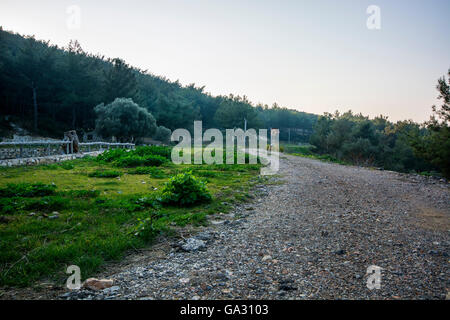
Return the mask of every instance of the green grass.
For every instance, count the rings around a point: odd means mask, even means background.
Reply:
[[[342,160],[337,159],[337,158],[330,155],[322,155],[315,153],[315,146],[308,144],[299,145],[284,143],[284,142],[279,144],[284,148],[284,153],[292,155],[319,160],[327,162],[336,163],[344,165],[351,165],[347,162]]]
[[[250,198],[249,191],[253,184],[262,180],[258,177],[260,165],[174,165],[167,161],[156,170],[152,169],[144,174],[130,174],[131,169],[117,167],[113,162],[97,161],[94,157],[67,161],[63,164],[5,168],[0,168],[0,215],[7,217],[0,225],[0,286],[31,286],[42,280],[51,281],[63,285],[67,276],[64,269],[73,264],[80,266],[83,279],[96,274],[106,262],[120,260],[128,250],[151,245],[158,234],[164,233],[171,234],[188,225],[199,226],[206,224],[208,215],[229,211],[234,203],[246,201]],[[207,181],[207,188],[212,195],[212,200],[188,208],[162,204],[157,200],[168,179],[179,173],[188,171]],[[120,173],[114,180],[99,173],[90,177],[89,172],[112,172]],[[58,217],[50,220],[53,211],[58,211]],[[161,155],[165,150],[158,150]]]
[[[330,155],[324,155],[312,154],[292,153],[291,155],[297,156],[314,159],[323,161],[328,162],[335,163],[343,165],[351,165],[351,163],[341,160],[338,159]]]

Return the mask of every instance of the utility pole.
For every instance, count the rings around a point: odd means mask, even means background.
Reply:
[[[288,142],[290,145],[290,128],[288,128]]]
[[[247,120],[244,116],[244,132],[248,131],[247,130]]]

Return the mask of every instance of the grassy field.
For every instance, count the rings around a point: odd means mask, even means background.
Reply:
[[[292,155],[297,156],[314,159],[323,161],[328,162],[336,163],[344,165],[349,165],[350,163],[340,160],[330,155],[322,155],[315,153],[315,148],[313,145],[305,144],[303,145],[289,144],[285,142],[281,142],[280,147],[284,153]]]
[[[260,165],[175,165],[168,161],[156,167],[150,166],[126,167],[127,162],[108,162],[89,157],[57,164],[0,169],[0,286],[30,286],[39,281],[49,281],[63,284],[67,276],[65,272],[67,266],[74,264],[81,268],[83,278],[94,275],[105,262],[119,260],[128,250],[150,245],[160,233],[172,237],[179,228],[188,225],[199,226],[207,223],[207,215],[225,212],[236,202],[246,201],[251,196],[248,192],[253,183],[261,182],[259,175]],[[165,184],[171,177],[190,170],[194,176],[204,181],[213,199],[186,207],[160,201]],[[30,186],[41,182],[43,186]]]

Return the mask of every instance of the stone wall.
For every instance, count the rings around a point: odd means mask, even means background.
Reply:
[[[86,156],[97,156],[104,151],[95,151],[91,152],[72,154],[66,154],[56,155],[37,157],[33,157],[14,159],[10,159],[0,160],[0,167],[10,167],[15,166],[30,165],[47,164],[59,162],[67,160],[71,160],[79,158],[82,158]]]
[[[58,145],[51,145],[49,149],[45,146],[39,147],[34,146],[30,147],[22,147],[22,152],[19,147],[14,147],[0,148],[0,160],[9,159],[25,158],[40,157],[44,157],[50,155],[63,155],[64,153],[62,149],[62,146]]]

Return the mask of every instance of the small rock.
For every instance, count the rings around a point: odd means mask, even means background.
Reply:
[[[265,255],[262,259],[263,262],[269,260],[270,260],[273,258],[269,255]]]
[[[189,282],[190,280],[190,278],[182,278],[178,280],[180,281],[178,282],[185,284]]]
[[[97,291],[112,287],[114,280],[110,279],[103,279],[89,278],[83,283],[83,287],[86,288]]]
[[[186,241],[181,247],[182,250],[189,252],[197,251],[205,248],[206,246],[205,242],[202,240],[197,239],[193,238],[190,238],[186,240]]]
[[[120,287],[118,286],[112,286],[112,287],[104,289],[103,292],[104,293],[109,294],[114,293],[120,289]]]

